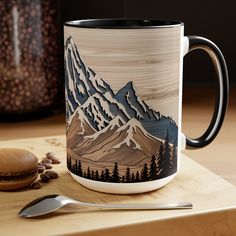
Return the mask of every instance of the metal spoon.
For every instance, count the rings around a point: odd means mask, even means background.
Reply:
[[[154,210],[154,209],[158,210],[181,209],[190,209],[194,206],[189,202],[167,203],[150,203],[144,204],[140,203],[132,204],[104,204],[90,203],[78,201],[68,197],[60,195],[47,195],[36,199],[29,203],[24,207],[23,207],[19,213],[19,216],[29,218],[40,216],[53,212],[59,209],[68,204],[75,204],[79,206],[89,207],[93,207],[105,209],[128,210]]]

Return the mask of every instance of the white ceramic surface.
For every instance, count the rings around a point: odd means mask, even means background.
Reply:
[[[135,194],[147,192],[152,191],[158,189],[162,187],[171,181],[176,175],[176,173],[170,176],[163,178],[159,180],[150,181],[137,183],[113,183],[90,180],[85,178],[82,178],[70,172],[70,173],[75,180],[85,187],[99,192],[115,194]]]

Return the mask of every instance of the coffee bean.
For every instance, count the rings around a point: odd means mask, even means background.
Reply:
[[[56,159],[56,157],[55,153],[51,152],[47,152],[49,153],[46,153],[46,156],[47,158],[53,160],[51,159]]]
[[[58,173],[54,171],[47,171],[44,173],[49,175],[51,179],[55,179],[58,178]]]
[[[42,163],[42,165],[44,165],[46,169],[52,169],[52,165],[49,163]]]
[[[31,184],[31,188],[34,189],[40,189],[41,188],[41,184],[39,182],[35,182]]]
[[[49,174],[47,170],[44,174],[51,179],[50,172]]]
[[[53,161],[47,158],[44,158],[42,161],[42,163],[47,163],[52,164],[53,162]]]
[[[56,159],[54,160],[52,160],[52,164],[60,164],[62,162],[60,160]]]
[[[38,173],[43,173],[46,169],[46,167],[44,165],[40,164],[39,163],[37,169],[38,167]]]
[[[48,174],[44,174],[44,173],[40,175],[40,178],[42,182],[47,183],[50,181],[50,176]]]
[[[46,157],[51,160],[52,160],[52,164],[59,164],[62,162],[60,160],[56,158],[55,154],[52,152],[48,152],[47,154],[46,152]]]

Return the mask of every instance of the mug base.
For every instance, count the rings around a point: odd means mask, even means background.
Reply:
[[[99,192],[114,194],[134,194],[143,193],[159,189],[168,183],[175,177],[177,173],[175,173],[167,177],[157,180],[135,183],[112,183],[97,181],[92,180],[80,177],[76,175],[69,171],[72,177],[83,186],[89,189]]]

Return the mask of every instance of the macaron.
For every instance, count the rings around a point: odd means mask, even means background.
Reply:
[[[3,148],[1,149],[0,150],[0,190],[4,190],[5,191],[10,190],[14,190],[22,188],[28,186],[37,178],[38,174],[37,166],[38,164],[38,160],[36,156],[32,153],[28,151],[23,149],[7,148]]]

